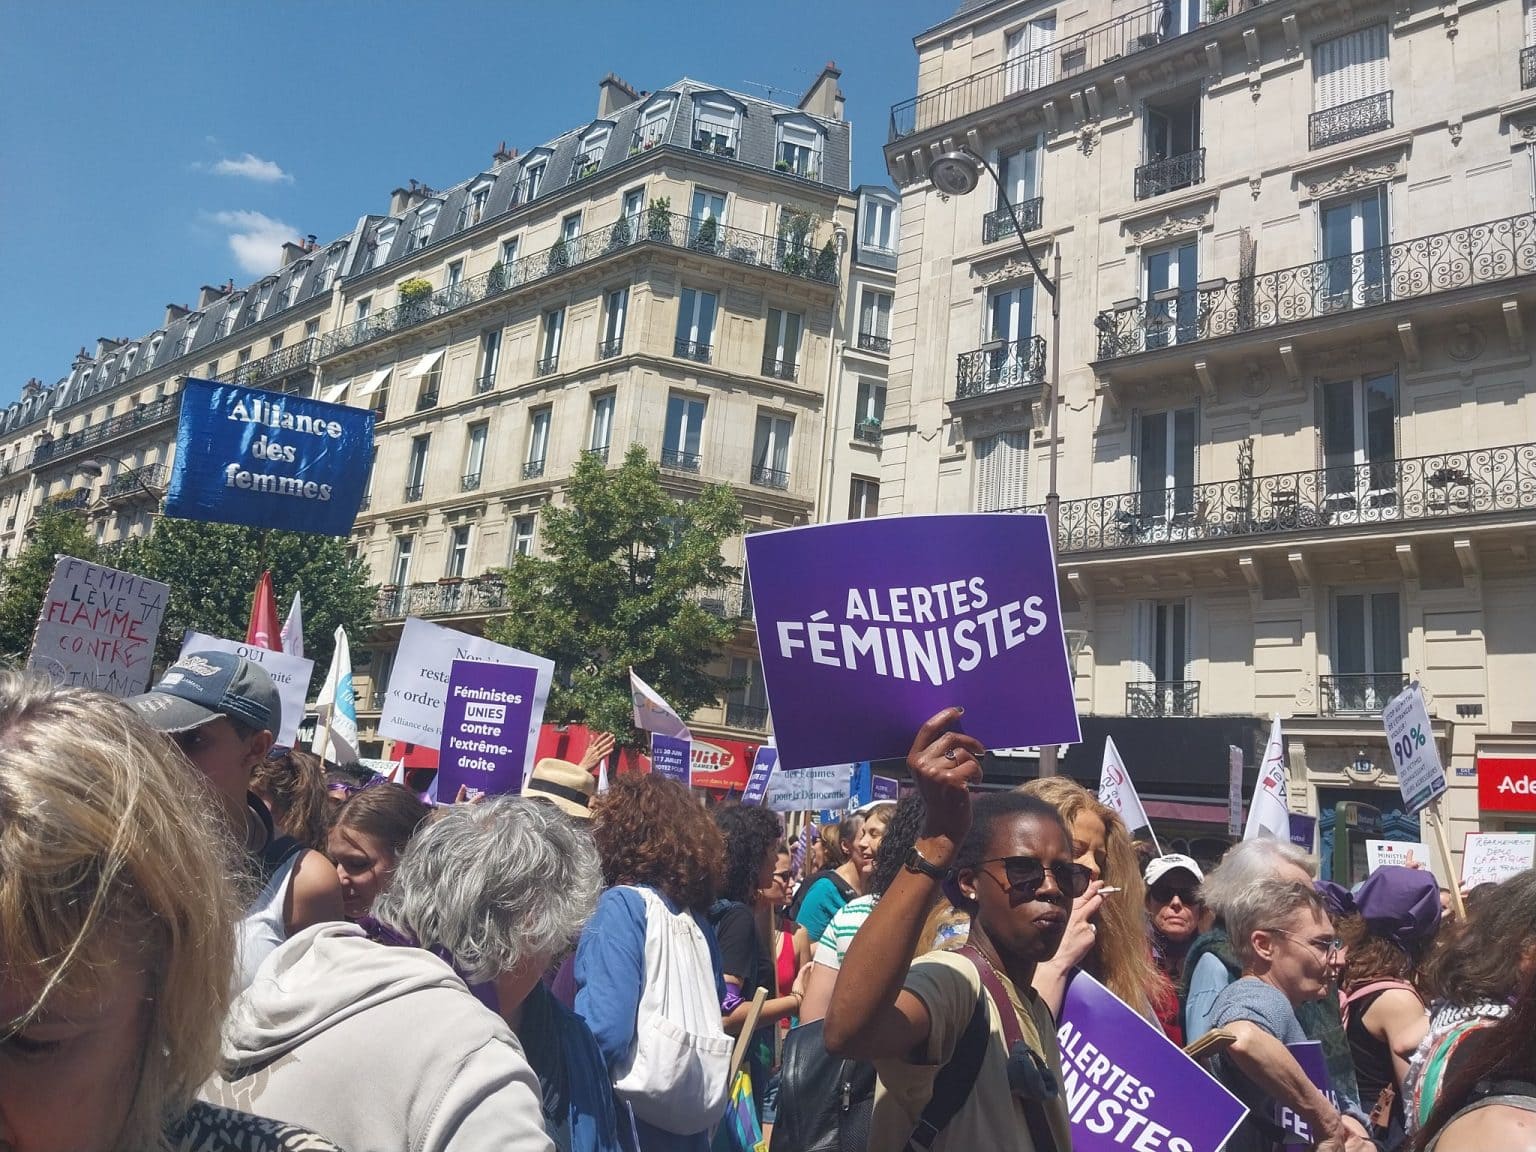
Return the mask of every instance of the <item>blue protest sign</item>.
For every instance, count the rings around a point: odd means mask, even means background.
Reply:
[[[850,809],[869,803],[872,797],[872,775],[870,762],[855,763],[850,779],[849,798],[848,805]]]
[[[538,676],[538,669],[468,660],[452,661],[445,703],[438,773],[433,782],[439,801],[452,804],[461,784],[488,794],[514,793],[521,790]]]
[[[190,379],[184,385],[175,459],[164,505],[167,516],[340,536],[349,535],[361,502],[373,445],[374,412],[255,388]]]
[[[758,805],[762,803],[766,795],[770,779],[778,758],[777,750],[770,746],[762,746],[757,751],[741,801],[745,805]]]
[[[686,786],[690,784],[691,740],[667,736],[653,732],[651,743],[652,770],[656,774],[676,780]]]
[[[992,749],[1078,742],[1080,735],[1062,625],[1051,541],[1045,517],[1028,515],[893,516],[750,534],[746,549],[763,670],[783,770],[842,762],[905,758],[920,725],[946,706],[964,706],[964,730]]]
[[[1063,1077],[1062,1089],[1072,1127],[1072,1146],[1076,1152],[1123,1152],[1132,1147],[1190,1152],[1218,1152],[1247,1114],[1245,1105],[1156,1028],[1086,973],[1078,971],[1067,988],[1058,1031]]]
[[[872,800],[888,800],[895,801],[900,799],[899,783],[896,779],[877,775],[872,777]]]

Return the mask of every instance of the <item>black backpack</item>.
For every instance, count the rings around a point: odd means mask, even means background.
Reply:
[[[822,1022],[818,1021],[791,1030],[783,1048],[777,1111],[769,1152],[864,1152],[868,1149],[877,1076],[873,1064],[835,1057],[825,1049]],[[936,1074],[931,1097],[906,1148],[926,1151],[968,1099],[986,1054],[990,1031],[984,990],[950,1060]]]
[[[829,879],[841,895],[845,903],[856,898],[858,894],[847,881],[837,874],[836,869],[823,869],[805,879],[797,891],[787,913],[787,919],[797,924],[799,923],[798,917],[805,897],[816,881],[822,878]],[[812,940],[810,944],[815,945],[818,941]]]

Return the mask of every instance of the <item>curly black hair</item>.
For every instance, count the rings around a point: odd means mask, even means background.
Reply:
[[[715,822],[723,837],[725,846],[724,875],[719,894],[721,898],[751,906],[757,899],[759,877],[764,860],[782,840],[783,831],[778,818],[772,811],[760,807],[726,803],[716,808],[713,813]]]
[[[920,833],[925,813],[925,806],[920,795],[912,793],[900,801],[887,824],[877,852],[870,883],[870,891],[876,895],[884,895],[901,870],[909,853]]]

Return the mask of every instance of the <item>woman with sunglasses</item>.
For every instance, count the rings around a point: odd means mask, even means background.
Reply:
[[[964,1089],[966,1097],[928,1146],[935,1152],[1045,1152],[1072,1147],[1053,1016],[1031,987],[1037,965],[1051,957],[1061,943],[1074,898],[1087,889],[1088,871],[1073,861],[1068,833],[1057,811],[1037,798],[1009,792],[972,799],[967,788],[981,779],[982,744],[955,729],[962,709],[952,708],[935,715],[919,730],[907,762],[926,809],[922,829],[902,868],[849,946],[823,1028],[829,1052],[875,1063],[884,1091],[877,1093],[868,1148],[903,1148],[931,1102],[939,1070],[957,1056],[961,1039],[978,1010],[985,1012],[987,1031],[979,1068]],[[969,942],[964,951],[930,953],[909,964],[931,903],[945,882],[951,899],[971,915]]]
[[[1212,1061],[1213,1072],[1249,1109],[1249,1115],[1224,1145],[1225,1152],[1269,1152],[1288,1137],[1279,1120],[1287,1109],[1308,1126],[1312,1140],[1353,1152],[1374,1152],[1374,1146],[1364,1135],[1365,1116],[1344,1117],[1327,1095],[1310,1081],[1287,1046],[1306,1042],[1308,1037],[1296,1015],[1298,1005],[1319,1000],[1328,992],[1331,963],[1340,946],[1319,894],[1310,884],[1281,879],[1257,880],[1236,896],[1226,912],[1232,945],[1242,966],[1242,976],[1219,993],[1212,1010],[1212,1026],[1227,1029],[1236,1041]]]
[[[1150,923],[1150,936],[1154,961],[1166,982],[1165,994],[1155,1003],[1160,1023],[1169,1039],[1182,1046],[1186,1042],[1176,990],[1182,981],[1185,957],[1199,932],[1203,906],[1198,893],[1204,876],[1197,862],[1184,854],[1169,854],[1151,859],[1144,870],[1147,889],[1146,908]]]

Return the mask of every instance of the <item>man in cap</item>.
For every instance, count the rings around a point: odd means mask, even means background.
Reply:
[[[186,653],[148,692],[127,701],[145,723],[164,733],[211,785],[263,886],[247,906],[240,928],[239,986],[248,985],[262,959],[289,936],[318,923],[343,919],[342,896],[335,869],[321,854],[276,833],[268,810],[249,788],[254,768],[266,758],[281,727],[281,701],[271,677],[256,663],[227,653],[207,651]]]

